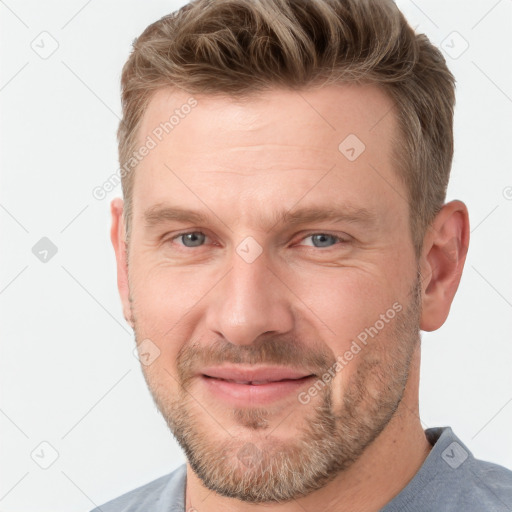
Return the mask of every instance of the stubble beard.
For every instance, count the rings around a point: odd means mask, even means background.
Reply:
[[[189,371],[195,351],[189,347],[177,358],[179,390],[176,397],[172,397],[166,388],[159,384],[160,380],[149,368],[143,367],[145,379],[156,404],[176,439],[184,451],[191,468],[207,488],[221,495],[252,503],[286,502],[309,494],[323,487],[352,465],[385,428],[393,417],[402,399],[407,382],[413,354],[420,339],[419,331],[421,284],[419,276],[410,293],[412,298],[406,310],[402,310],[387,327],[385,342],[379,341],[379,351],[369,345],[357,355],[357,369],[344,384],[342,404],[339,410],[334,410],[333,403],[333,382],[321,388],[315,400],[306,405],[297,402],[296,410],[290,411],[289,416],[297,415],[295,435],[283,438],[274,434],[280,425],[272,425],[273,409],[263,407],[233,408],[230,412],[230,425],[235,424],[239,432],[242,427],[247,433],[240,438],[235,437],[222,426],[224,418],[210,418],[207,404],[199,404],[189,390],[192,380]],[[270,345],[266,355],[259,354],[256,361],[283,363],[289,350],[284,350],[274,359],[266,357],[274,350],[282,350],[276,345]],[[139,340],[137,324],[132,310],[136,339]],[[227,360],[234,363],[243,361],[239,356]],[[327,363],[325,357],[319,356],[318,362]],[[238,348],[230,346],[227,354]]]

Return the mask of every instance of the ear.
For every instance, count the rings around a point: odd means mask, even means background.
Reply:
[[[445,322],[460,281],[469,244],[469,219],[466,205],[462,201],[454,200],[444,205],[425,234],[424,243],[420,264],[422,279],[422,313],[420,323],[420,329],[426,331],[433,331],[441,327]]]
[[[128,268],[127,261],[127,251],[125,226],[123,214],[123,202],[119,197],[111,201],[111,240],[115,251],[117,268],[117,283],[123,309],[123,313],[126,320],[133,329],[134,326],[132,319],[129,298]]]

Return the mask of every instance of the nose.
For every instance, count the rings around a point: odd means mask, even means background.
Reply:
[[[275,270],[271,270],[268,260],[263,254],[251,263],[245,261],[235,253],[232,259],[232,265],[231,269],[212,291],[208,311],[206,316],[208,329],[233,344],[240,345],[248,345],[252,343],[263,334],[281,334],[291,331],[293,327],[293,315],[289,289],[280,280]]]

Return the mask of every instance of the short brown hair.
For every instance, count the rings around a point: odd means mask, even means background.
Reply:
[[[392,0],[194,0],[177,11],[148,26],[139,38],[134,41],[133,50],[123,69],[121,85],[123,117],[118,130],[120,166],[129,159],[135,148],[140,123],[154,91],[164,87],[178,87],[192,94],[219,94],[242,98],[277,86],[295,89],[337,83],[371,83],[379,85],[394,100],[400,138],[393,143],[396,169],[408,192],[411,234],[417,256],[419,256],[425,231],[444,203],[453,154],[453,114],[455,99],[455,81],[441,53],[424,34],[416,34]],[[125,220],[129,226],[133,183],[133,171],[122,174],[122,185],[125,202]]]

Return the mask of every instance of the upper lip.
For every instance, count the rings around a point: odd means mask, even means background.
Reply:
[[[294,369],[289,367],[275,366],[248,367],[234,366],[216,366],[203,369],[201,373],[206,376],[230,381],[242,382],[276,382],[281,380],[290,379],[296,380],[313,375],[309,371]]]

